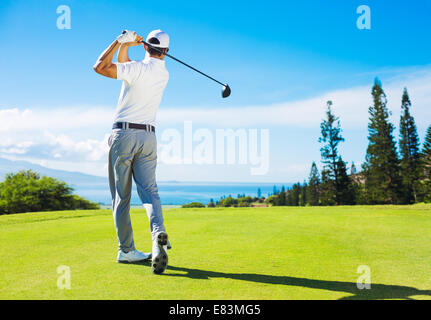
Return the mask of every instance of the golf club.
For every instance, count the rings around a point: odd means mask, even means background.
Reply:
[[[224,84],[208,75],[185,63],[174,57],[166,53],[165,54],[165,55],[178,62],[186,66],[199,73],[216,82],[223,86],[222,93],[222,97],[225,98],[229,96],[231,92],[231,90],[228,84]],[[142,41],[142,43],[160,52],[161,53],[163,53],[163,50],[160,48],[153,46],[150,44],[144,41]]]

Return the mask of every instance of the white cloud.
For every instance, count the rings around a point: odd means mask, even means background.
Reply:
[[[236,127],[243,126],[251,126],[292,125],[302,127],[313,127],[318,126],[324,116],[327,100],[333,100],[335,113],[340,117],[343,128],[366,128],[368,121],[368,107],[372,104],[371,89],[372,83],[370,85],[332,91],[314,98],[297,101],[286,102],[269,105],[263,105],[217,109],[161,109],[159,115],[160,122],[164,124],[168,123],[172,124],[178,123],[178,119],[191,120],[197,123],[212,126],[220,126],[220,125]],[[393,114],[392,120],[397,126],[401,105],[401,98],[404,87],[407,87],[412,101],[412,112],[416,119],[418,125],[422,127],[430,125],[431,115],[431,67],[399,76],[383,81],[383,87],[388,99],[388,107]]]
[[[0,149],[0,150],[2,153],[11,154],[24,154],[28,151],[26,149],[18,148],[4,148]]]
[[[96,127],[109,129],[112,122],[114,112],[111,108],[96,106],[70,106],[66,107],[60,107],[54,110],[40,109],[34,109],[32,110],[28,108],[21,110],[17,108],[6,109],[0,110],[0,119],[3,123],[0,127],[0,132],[20,132],[39,131],[43,129],[55,132],[82,129]]]
[[[100,141],[95,139],[89,139],[78,141],[76,141],[69,136],[64,134],[55,135],[45,130],[44,137],[46,138],[46,142],[56,150],[53,154],[55,158],[65,157],[65,155],[78,155],[82,158],[89,161],[100,161],[106,155],[109,150],[108,143],[109,134],[105,134],[104,138]]]
[[[164,126],[178,124],[185,120],[191,120],[201,125],[224,127],[287,125],[306,127],[318,125],[324,115],[327,100],[333,101],[336,114],[340,117],[344,128],[352,127],[357,128],[366,125],[368,121],[368,108],[371,104],[371,84],[368,85],[339,90],[335,90],[310,99],[278,103],[267,105],[240,106],[212,109],[208,107],[202,108],[160,108],[157,121]],[[113,108],[100,106],[67,106],[52,110],[40,109],[36,110],[25,109],[21,110],[17,108],[0,110],[1,132],[15,131],[15,132],[45,129],[51,132],[62,132],[88,128],[109,130],[114,114]],[[394,116],[395,121],[399,113],[403,88],[407,86],[413,105],[413,112],[419,124],[425,123],[427,119],[431,119],[431,67],[427,67],[420,70],[414,69],[410,73],[403,69],[405,73],[383,80],[383,87],[388,97],[388,105]]]

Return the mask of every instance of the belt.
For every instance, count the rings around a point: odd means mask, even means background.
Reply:
[[[125,129],[123,130],[132,129],[140,129],[148,131],[155,132],[155,127],[151,125],[147,124],[140,124],[125,122],[116,122],[115,124],[114,122],[112,129]]]

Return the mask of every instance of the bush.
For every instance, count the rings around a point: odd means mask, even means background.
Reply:
[[[0,199],[0,215],[2,214],[6,214],[10,213],[8,211],[7,202],[3,200]]]
[[[205,205],[199,202],[193,202],[191,203],[182,205],[182,208],[205,208]]]
[[[47,176],[40,177],[38,173],[29,170],[27,171],[21,171],[15,174],[11,173],[7,174],[4,181],[0,184],[0,214],[5,214],[29,212],[40,211],[68,210],[87,209],[96,209],[100,208],[98,204],[91,202],[76,195],[72,194],[73,189],[64,182]]]
[[[74,207],[81,209],[88,210],[96,209],[100,209],[100,208],[99,204],[92,202],[86,199],[74,194],[72,202]]]
[[[221,198],[217,204],[217,206],[222,207],[236,207],[238,204],[238,200],[233,198],[230,195],[229,197],[222,199]]]
[[[266,197],[265,203],[268,205],[274,206],[278,204],[278,195],[272,195],[267,198]]]
[[[253,202],[253,199],[249,196],[245,197],[242,197],[238,199],[238,207],[250,207],[252,202]]]

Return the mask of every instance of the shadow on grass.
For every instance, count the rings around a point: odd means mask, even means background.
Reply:
[[[371,284],[371,289],[358,290],[356,283],[350,282],[319,280],[286,276],[281,276],[258,274],[236,273],[226,273],[203,270],[172,266],[168,266],[168,271],[177,271],[186,273],[165,273],[164,276],[173,277],[184,277],[194,279],[199,279],[222,278],[246,281],[267,284],[271,284],[293,286],[349,293],[352,295],[341,298],[340,300],[380,299],[413,299],[412,296],[431,296],[431,290],[422,290],[412,287],[395,285]],[[151,261],[146,261],[138,264],[150,266]]]

